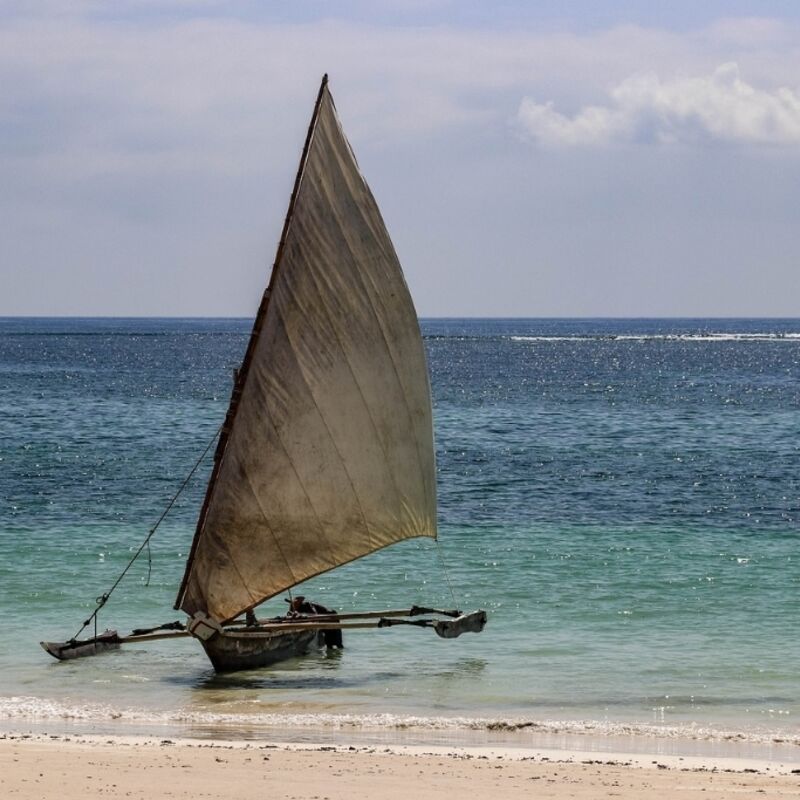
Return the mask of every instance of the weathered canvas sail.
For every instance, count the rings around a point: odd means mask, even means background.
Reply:
[[[270,285],[261,308],[237,385],[177,605],[189,614],[201,611],[222,622],[310,577],[409,537],[436,536],[435,472],[429,383],[425,356],[414,307],[381,215],[342,131],[327,85],[323,81]]]

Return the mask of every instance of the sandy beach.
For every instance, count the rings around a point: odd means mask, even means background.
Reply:
[[[412,791],[417,800],[442,796],[576,798],[632,798],[655,797],[704,798],[800,798],[800,772],[796,764],[693,757],[654,757],[594,754],[562,751],[533,751],[489,748],[369,747],[307,745],[121,737],[20,735],[7,734],[0,739],[0,796],[22,800],[73,799],[104,796],[136,798],[300,798],[331,800],[376,797],[406,799]]]

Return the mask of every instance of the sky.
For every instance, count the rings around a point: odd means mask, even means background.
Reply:
[[[67,316],[253,316],[267,281],[319,81],[326,71],[342,124],[385,218],[420,315],[525,317],[800,316],[800,6],[796,2],[548,0],[358,0],[287,2],[244,0],[0,0],[0,315]]]

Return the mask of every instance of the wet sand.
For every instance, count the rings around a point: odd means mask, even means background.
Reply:
[[[213,798],[243,800],[270,798],[307,798],[315,800],[350,800],[379,797],[389,800],[427,800],[444,796],[480,798],[644,798],[800,798],[800,771],[797,764],[720,758],[608,754],[473,747],[465,748],[307,745],[124,737],[19,735],[0,736],[0,798],[83,800],[88,797],[165,798]]]

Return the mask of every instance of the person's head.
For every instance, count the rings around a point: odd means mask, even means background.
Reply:
[[[305,596],[299,595],[294,597],[293,597],[290,603],[290,610],[297,612],[300,612],[301,607],[305,600]]]

